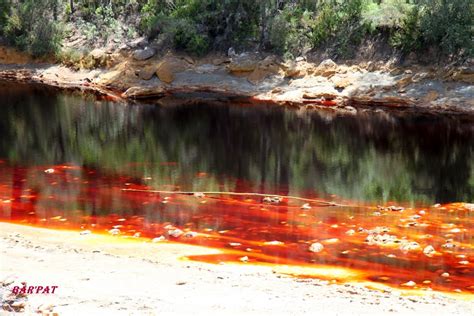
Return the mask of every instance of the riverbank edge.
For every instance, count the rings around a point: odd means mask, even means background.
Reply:
[[[154,243],[127,240],[122,238],[97,234],[83,235],[76,231],[54,230],[0,222],[1,265],[0,270],[3,284],[8,280],[17,284],[25,282],[30,285],[52,284],[58,286],[58,293],[54,295],[29,295],[25,305],[25,312],[37,312],[43,310],[62,314],[99,311],[112,314],[152,313],[182,315],[194,308],[197,313],[214,314],[226,313],[251,315],[264,313],[281,314],[313,314],[317,312],[345,315],[379,315],[389,312],[395,314],[412,315],[430,313],[434,315],[468,315],[472,304],[472,298],[435,292],[425,293],[407,293],[397,290],[375,290],[358,283],[340,285],[316,279],[298,279],[280,274],[270,267],[247,265],[215,265],[179,259],[187,255],[215,253],[219,250],[176,243]],[[228,293],[217,301],[211,298],[214,293]],[[274,304],[268,304],[268,299],[274,300]],[[158,288],[154,282],[161,283]],[[87,263],[93,264],[92,270]]]
[[[456,69],[436,69],[432,67],[399,68],[390,64],[376,64],[338,65],[329,59],[316,64],[304,60],[285,62],[272,55],[266,57],[247,55],[231,58],[220,56],[212,56],[196,60],[184,55],[170,53],[144,60],[136,60],[131,53],[114,54],[94,53],[99,64],[110,58],[108,66],[102,68],[74,70],[65,66],[56,64],[38,64],[33,62],[11,63],[17,60],[11,53],[0,60],[0,80],[25,83],[36,83],[67,90],[75,90],[94,94],[114,101],[137,102],[155,102],[163,105],[176,104],[175,98],[219,100],[233,100],[252,105],[265,103],[307,110],[326,111],[351,115],[361,112],[391,111],[404,114],[420,114],[474,118],[473,83],[474,73],[467,67]]]

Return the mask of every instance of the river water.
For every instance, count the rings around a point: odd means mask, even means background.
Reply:
[[[378,112],[342,116],[327,112],[306,112],[269,105],[247,106],[241,104],[198,102],[188,106],[184,101],[169,106],[115,103],[72,93],[60,92],[40,86],[0,83],[0,220],[46,227],[87,230],[100,233],[159,238],[226,249],[222,255],[190,258],[210,262],[227,261],[281,263],[312,267],[328,266],[353,269],[361,279],[401,286],[474,292],[474,214],[473,205],[455,202],[474,202],[474,125],[462,119],[415,115],[403,116]],[[264,198],[272,194],[282,196],[283,200]],[[320,246],[324,246],[320,252],[311,252]],[[429,245],[436,249],[431,253],[427,249]],[[218,192],[247,193],[239,195]]]

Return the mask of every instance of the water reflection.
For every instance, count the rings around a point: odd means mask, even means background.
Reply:
[[[160,238],[227,249],[222,255],[192,258],[210,262],[239,261],[282,263],[312,266],[325,265],[348,267],[361,272],[362,278],[398,285],[413,281],[416,287],[473,292],[474,233],[474,205],[460,203],[432,206],[435,202],[474,201],[474,126],[468,122],[421,117],[397,118],[380,114],[339,117],[327,114],[309,114],[272,107],[248,108],[243,106],[202,104],[190,106],[123,105],[56,92],[37,86],[1,84],[0,92],[0,220],[60,228],[78,229],[129,236]],[[280,203],[268,203],[263,198],[252,195],[209,194],[205,197],[149,191],[218,191],[276,193],[286,196],[306,197],[308,202],[285,197]],[[329,206],[321,201],[334,201],[347,206]]]
[[[190,190],[210,190],[228,187],[238,190],[239,184],[244,183],[254,191],[288,193],[296,195],[332,195],[363,201],[442,202],[474,200],[474,123],[416,117],[401,119],[379,115],[348,117],[332,117],[319,114],[307,114],[271,107],[253,108],[205,105],[163,107],[157,106],[130,106],[99,101],[56,92],[39,87],[2,84],[0,90],[2,103],[0,107],[0,156],[12,163],[23,165],[74,163],[108,174],[124,174],[138,178],[150,177],[149,184],[156,186],[171,185]]]

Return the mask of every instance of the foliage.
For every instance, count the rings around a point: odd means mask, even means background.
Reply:
[[[270,47],[278,53],[289,57],[301,54],[305,52],[311,48],[311,31],[312,21],[311,12],[307,11],[301,11],[301,9],[294,7],[284,8],[281,13],[274,16],[269,23],[268,40]]]
[[[323,44],[331,44],[335,53],[342,56],[348,56],[351,46],[358,45],[368,30],[367,24],[363,22],[362,16],[363,0],[349,0],[345,1],[331,0],[327,0],[322,2],[314,24],[313,33],[313,45],[316,47]]]
[[[247,0],[242,1],[232,0],[221,1],[211,0],[200,1],[196,0],[180,1],[173,1],[148,0],[141,10],[142,18],[140,25],[141,30],[152,38],[164,34],[171,38],[175,48],[185,50],[190,53],[201,55],[207,52],[209,48],[220,49],[233,45],[242,46],[250,38],[255,37],[258,20],[258,11],[254,11],[254,2]]]
[[[394,28],[398,28],[402,27],[403,21],[413,9],[414,5],[405,0],[386,0],[378,4],[372,1],[369,1],[364,5],[362,14],[364,21],[370,25],[372,29],[383,27]]]
[[[423,14],[420,20],[420,26],[423,42],[430,46],[434,45],[440,48],[440,53],[446,55],[464,53],[472,56],[473,48],[474,31],[473,27],[474,15],[474,3],[470,0],[458,0],[454,1],[438,0],[423,0],[422,11]]]
[[[81,60],[82,60],[84,56],[79,51],[70,49],[67,49],[62,51],[59,57],[60,57],[60,61],[67,66],[76,70],[80,70]]]
[[[209,43],[207,37],[199,33],[196,29],[193,23],[187,20],[182,19],[175,26],[173,34],[173,38],[174,44],[177,49],[182,49],[190,53],[198,55],[203,55],[207,52],[209,47]]]
[[[39,56],[57,52],[59,48],[61,40],[61,34],[57,23],[50,12],[54,12],[55,0],[38,2],[33,0],[25,0],[10,6],[10,11],[7,17],[3,21],[2,32],[8,41],[21,49],[30,53],[34,56]]]
[[[8,14],[9,16],[10,8],[9,1],[7,0],[0,0],[0,33],[2,33],[7,20]]]
[[[401,49],[403,53],[408,53],[412,51],[419,51],[422,46],[421,40],[420,19],[420,12],[418,7],[414,7],[407,15],[402,22],[402,27],[397,31],[393,35],[391,39],[392,45]]]
[[[162,28],[170,22],[171,18],[169,15],[171,12],[172,6],[169,1],[155,0],[147,0],[143,6],[140,11],[141,20],[140,21],[140,27],[141,31],[149,35],[149,36],[153,36],[158,33],[159,33]]]
[[[227,0],[223,1],[215,0],[182,0],[176,2],[176,8],[171,15],[178,19],[188,19],[194,23],[201,33],[205,34],[214,42],[214,48],[223,48],[231,46],[245,46],[248,40],[256,39],[259,19],[258,5],[252,0]]]
[[[325,50],[335,57],[350,57],[362,40],[373,35],[385,34],[394,48],[406,54],[413,52],[423,55],[425,50],[436,51],[441,58],[459,59],[473,56],[474,8],[473,0],[318,0],[136,0],[0,0],[0,33],[11,43],[36,55],[54,52],[59,46],[62,33],[57,25],[72,25],[74,34],[88,38],[90,46],[101,46],[113,40],[119,42],[138,36],[138,32],[152,40],[162,41],[176,48],[199,56],[211,50],[227,51],[231,47],[238,49],[266,49],[288,57],[304,54],[311,50]]]
[[[393,38],[395,46],[401,48],[403,52],[407,53],[412,52],[419,52],[431,48],[435,48],[440,57],[445,57],[453,59],[472,56],[474,51],[473,43],[474,33],[473,23],[474,19],[474,3],[469,0],[445,1],[447,0],[420,0],[418,5],[414,6],[411,11],[404,20],[402,26]]]

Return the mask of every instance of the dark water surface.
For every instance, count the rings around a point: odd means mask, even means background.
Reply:
[[[295,264],[313,267],[322,265],[349,268],[359,271],[362,279],[398,285],[413,281],[421,288],[474,292],[474,205],[454,202],[474,202],[474,127],[472,123],[458,119],[413,116],[400,118],[384,113],[369,113],[352,116],[336,116],[330,113],[310,113],[270,106],[250,107],[237,104],[221,105],[201,104],[173,106],[133,105],[103,101],[35,86],[2,83],[0,87],[0,220],[57,228],[82,229],[128,236],[156,237],[230,250],[221,255],[192,258],[210,262],[241,261]],[[308,200],[285,198],[278,203],[268,203],[262,196],[218,194],[193,195],[152,192],[148,190],[254,192],[302,197]],[[317,255],[309,250],[316,241],[325,247]],[[432,246],[435,252],[424,254],[427,246]],[[346,206],[328,206],[333,201]]]
[[[281,193],[321,195],[335,195],[347,199],[382,203],[388,201],[438,203],[474,200],[474,127],[472,123],[462,123],[457,120],[443,120],[432,118],[415,118],[395,119],[382,114],[370,114],[351,117],[332,117],[328,114],[310,114],[273,107],[253,107],[200,105],[164,107],[154,105],[132,106],[92,100],[35,87],[3,83],[0,87],[0,158],[22,167],[70,163],[110,174],[130,175],[137,178],[150,177],[149,185],[177,185],[186,190],[213,190],[223,185],[230,188],[242,185],[251,190]],[[195,176],[205,173],[205,179]]]

